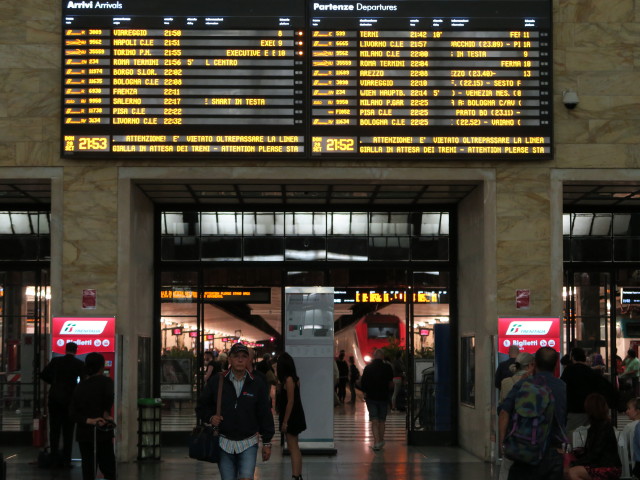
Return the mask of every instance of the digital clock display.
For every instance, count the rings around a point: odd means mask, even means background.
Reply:
[[[67,151],[94,152],[110,152],[110,136],[81,136],[69,135],[64,137],[64,150]]]
[[[315,158],[520,159],[548,159],[552,157],[551,65],[551,0],[461,0],[453,2],[430,0],[331,1],[241,0],[226,2],[120,0],[107,9],[104,2],[63,2],[63,34],[62,157],[129,158],[199,158],[222,157]]]

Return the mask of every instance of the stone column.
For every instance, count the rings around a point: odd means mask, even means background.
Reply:
[[[107,316],[117,315],[117,167],[66,166],[64,170],[62,230],[63,237],[62,260],[62,311],[56,313],[72,316],[86,315]],[[97,289],[97,309],[88,311],[82,309],[82,290],[88,288]]]
[[[521,164],[513,168],[502,168],[497,171],[497,185],[496,190],[497,202],[496,225],[497,247],[496,267],[497,271],[497,310],[499,316],[551,316],[561,313],[552,311],[552,297],[561,294],[561,287],[554,284],[555,277],[553,273],[556,268],[562,270],[562,255],[552,255],[551,218],[550,172],[548,168],[527,168]],[[516,309],[515,295],[517,289],[529,289],[531,293],[529,309]]]

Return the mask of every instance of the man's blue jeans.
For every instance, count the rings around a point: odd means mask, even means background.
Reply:
[[[218,465],[222,480],[253,479],[255,470],[258,448],[257,443],[239,454],[230,454],[220,449],[220,457]]]

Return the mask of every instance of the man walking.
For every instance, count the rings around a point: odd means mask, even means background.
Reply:
[[[385,425],[389,402],[389,395],[393,382],[393,371],[391,366],[384,362],[384,353],[381,349],[377,349],[374,353],[374,360],[368,365],[364,369],[361,379],[361,387],[364,394],[371,424],[374,441],[372,448],[375,452],[381,450],[384,446]]]
[[[54,466],[71,467],[71,456],[74,428],[74,422],[69,413],[69,404],[77,384],[84,376],[84,363],[75,357],[77,350],[77,344],[69,341],[66,345],[64,356],[54,357],[40,374],[41,379],[51,385],[48,398],[48,404],[50,435],[49,434],[50,449]],[[62,451],[59,450],[60,438],[62,433]]]
[[[564,382],[553,375],[559,356],[558,352],[549,347],[542,347],[535,353],[535,372],[533,376],[515,384],[503,402],[499,405],[499,440],[501,449],[504,442],[510,418],[515,408],[517,394],[525,382],[538,382],[548,386],[552,394],[551,401],[554,407],[554,418],[551,425],[549,440],[544,451],[542,459],[538,465],[533,465],[519,461],[514,461],[509,472],[509,480],[561,480],[563,476],[563,458],[559,450],[562,445],[564,434],[564,427],[566,423],[567,407],[566,386]]]
[[[254,476],[259,439],[262,438],[262,460],[267,461],[271,454],[271,440],[275,432],[274,423],[268,391],[265,382],[248,370],[250,356],[248,348],[240,342],[231,347],[228,357],[230,368],[224,375],[214,375],[206,385],[196,407],[196,413],[200,419],[219,428],[220,436],[220,459],[218,465],[222,480],[251,480]],[[221,407],[220,415],[215,415],[217,398],[218,382],[223,380]]]

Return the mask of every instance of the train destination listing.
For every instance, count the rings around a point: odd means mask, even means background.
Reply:
[[[434,0],[332,1],[242,0],[205,5],[194,0],[180,2],[132,0],[104,1],[63,2],[63,77],[61,150],[64,157],[128,158],[229,156],[302,158],[381,157],[472,159],[548,159],[552,157],[551,26],[551,0],[491,1],[487,0],[440,2]]]

